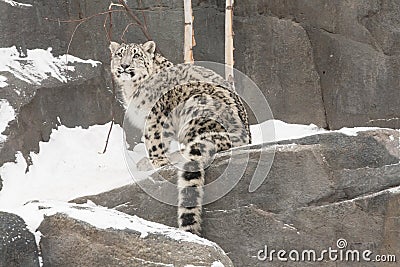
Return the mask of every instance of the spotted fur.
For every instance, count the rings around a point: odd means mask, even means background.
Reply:
[[[204,170],[213,160],[215,153],[250,143],[251,139],[246,111],[240,98],[227,82],[219,75],[208,69],[190,64],[179,64],[175,66],[165,58],[155,52],[155,43],[151,41],[142,44],[119,44],[112,42],[110,48],[112,54],[111,71],[118,86],[121,99],[126,110],[129,121],[143,131],[145,144],[148,151],[149,158],[153,166],[159,167],[171,164],[169,150],[172,139],[183,144],[181,163],[183,167],[178,172],[178,187],[179,191],[178,208],[178,224],[181,229],[195,233],[200,235],[200,231],[204,178]]]

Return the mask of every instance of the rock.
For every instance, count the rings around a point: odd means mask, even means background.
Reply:
[[[236,56],[235,62],[238,69],[247,75],[255,82],[266,98],[270,106],[275,119],[284,120],[291,123],[309,124],[313,123],[321,127],[327,127],[324,106],[318,74],[315,67],[312,54],[312,47],[305,30],[298,24],[293,21],[261,16],[239,17],[234,20],[235,38],[242,41],[237,41],[235,46]],[[254,94],[249,88],[245,94]],[[249,103],[250,107],[257,108],[255,104]]]
[[[0,145],[0,166],[5,162],[14,160],[16,152],[20,150],[29,163],[29,152],[38,152],[40,141],[48,141],[51,131],[61,124],[70,127],[81,126],[85,128],[94,124],[103,124],[109,122],[112,117],[112,109],[114,109],[114,114],[117,121],[122,122],[122,109],[117,105],[111,92],[107,87],[105,81],[105,73],[102,64],[93,65],[86,63],[72,63],[68,65],[76,71],[66,73],[67,81],[62,81],[50,76],[38,83],[22,81],[10,74],[6,76],[8,85],[0,90],[0,99],[6,99],[15,110],[16,118],[10,122],[8,127],[4,133],[7,137],[6,142]]]
[[[38,230],[43,234],[40,243],[44,266],[152,266],[175,266],[180,267],[189,266],[211,266],[219,262],[223,266],[233,266],[230,260],[218,245],[194,235],[165,226],[149,222],[114,211],[109,212],[101,208],[91,208],[87,217],[91,222],[97,215],[101,225],[107,218],[103,215],[108,212],[112,215],[112,224],[102,227],[97,224],[93,225],[89,223],[75,218],[86,212],[88,208],[77,206],[72,208],[73,217],[60,213],[45,217]],[[102,216],[98,216],[101,209]]]
[[[350,1],[333,2],[328,0],[319,1],[315,4],[305,0],[291,1],[268,0],[264,1],[257,1],[243,1],[237,4],[236,12],[237,16],[246,18],[253,17],[257,24],[261,24],[262,19],[258,19],[259,16],[276,17],[282,20],[294,21],[297,25],[305,30],[312,47],[313,53],[310,57],[314,65],[320,78],[320,84],[325,111],[327,124],[330,129],[338,129],[342,127],[365,126],[374,126],[400,128],[400,96],[398,92],[399,76],[399,36],[398,31],[400,24],[398,17],[400,13],[400,6],[398,2],[393,0],[385,1],[371,0],[354,2]],[[260,43],[274,43],[275,38],[261,38]],[[271,78],[267,77],[263,78],[261,73],[262,82],[272,84]],[[277,93],[278,86],[274,86],[271,93]],[[274,56],[269,53],[270,57],[264,57],[275,60]],[[296,78],[297,83],[303,80]],[[278,50],[283,45],[277,45]],[[277,36],[282,31],[277,31]]]
[[[336,3],[326,0],[311,4],[307,1],[248,0],[236,2],[234,27],[235,35],[235,66],[255,81],[269,102],[275,118],[294,123],[313,123],[321,127],[336,129],[346,126],[376,126],[400,128],[400,97],[398,93],[400,57],[398,46],[399,40],[398,34],[400,6],[395,0],[386,1],[368,0],[355,3],[347,1]],[[16,46],[21,55],[25,55],[28,49],[51,49],[55,56],[65,54],[68,47],[70,53],[81,58],[100,60],[107,70],[109,63],[108,41],[103,28],[105,15],[95,16],[80,25],[71,39],[76,23],[58,22],[58,20],[71,20],[92,16],[108,9],[109,1],[85,0],[67,2],[58,0],[47,3],[26,0],[23,5],[14,5],[4,1],[0,2],[0,17],[3,26],[0,30],[0,47]],[[183,38],[183,3],[171,0],[161,1],[154,0],[141,3],[133,1],[128,3],[141,20],[142,14],[146,15],[149,32],[165,56],[177,63],[182,62]],[[193,1],[196,44],[194,54],[195,60],[223,62],[224,3],[220,1],[199,1]],[[130,26],[122,37],[125,27],[133,21],[123,12],[113,12],[112,39],[118,41],[122,38],[129,42],[143,42],[146,38],[138,27]],[[10,100],[19,112],[18,102],[28,103],[36,89],[24,90],[27,100]],[[110,78],[106,71],[96,86],[101,89],[111,85]],[[9,92],[7,98],[15,98],[15,93]],[[110,119],[110,114],[104,114],[103,120]],[[82,76],[92,76],[89,72]]]
[[[282,262],[278,260],[276,252],[272,261],[264,259],[266,247],[268,247],[267,251],[276,250],[285,250],[287,259],[290,251],[295,250],[301,254],[306,250],[315,250],[316,258],[320,257],[322,251],[331,248],[338,251],[337,243],[346,240],[347,246],[341,251],[358,250],[362,266],[376,266],[376,262],[366,262],[360,257],[364,251],[369,250],[373,252],[370,259],[374,260],[375,255],[397,255],[400,250],[400,245],[398,231],[398,224],[400,193],[392,193],[388,190],[379,193],[352,200],[314,207],[305,207],[278,214],[259,208],[255,205],[241,207],[231,210],[207,212],[207,219],[204,226],[213,228],[207,235],[208,239],[221,238],[220,230],[223,226],[225,236],[231,240],[220,245],[227,251],[231,253],[232,261],[238,266],[282,266]],[[324,266],[360,266],[360,262],[355,261],[330,261],[325,253]],[[286,266],[310,266],[310,261],[293,262],[289,260]],[[221,227],[221,220],[225,224]],[[321,266],[319,262],[314,266]],[[259,254],[261,261],[257,258]]]
[[[327,115],[328,124],[331,129],[338,129],[342,127],[352,127],[358,125],[400,128],[400,121],[397,117],[400,112],[400,99],[398,91],[391,89],[397,87],[398,82],[394,77],[398,77],[400,58],[389,57],[378,51],[371,46],[343,38],[343,36],[319,30],[310,30],[309,34],[314,46],[314,51],[317,61],[316,65],[321,74],[321,82]]]
[[[312,248],[312,243],[319,235],[320,241],[315,243],[315,249],[331,246],[335,238],[342,237],[355,244],[360,240],[362,245],[374,244],[379,250],[385,242],[393,242],[384,237],[396,229],[392,226],[384,230],[383,220],[390,220],[391,213],[382,212],[396,201],[398,194],[389,194],[386,190],[400,186],[399,131],[393,130],[360,131],[357,135],[350,135],[334,132],[306,137],[295,140],[289,140],[247,148],[250,152],[250,160],[243,177],[233,190],[217,201],[205,206],[203,218],[203,233],[206,238],[217,242],[225,251],[230,252],[233,263],[238,266],[265,266],[254,258],[266,243],[277,248]],[[161,203],[144,193],[138,185],[133,184],[94,196],[79,198],[72,202],[84,203],[88,200],[130,214],[135,214],[149,220],[176,227],[176,207]],[[276,149],[274,162],[268,175],[260,187],[253,193],[247,192],[261,152],[274,153],[274,144]],[[374,214],[373,210],[364,210],[355,204],[367,201],[374,203],[377,198],[376,194],[386,196],[375,209],[381,209],[379,221],[373,229],[371,235],[363,235],[359,230],[353,236],[350,230],[357,225],[369,225],[370,220],[365,219]],[[220,175],[227,165],[226,155],[222,153],[206,171],[206,181],[211,181]],[[334,232],[339,232],[345,227],[343,219],[345,215],[350,216],[348,229],[343,236],[333,236]],[[229,167],[235,172],[240,172],[243,166],[235,163]],[[330,214],[330,223],[324,226],[326,216],[321,213]],[[235,151],[241,155],[245,155],[246,148]],[[174,177],[174,173],[164,172],[165,177]],[[307,240],[307,234],[314,232],[313,239]],[[321,234],[325,231],[332,233],[328,238]],[[299,222],[292,227],[300,230],[294,231],[291,227],[292,222]],[[341,210],[341,203],[346,203],[346,209]],[[368,239],[373,236],[381,236],[377,240]],[[162,182],[152,181],[161,188]],[[399,212],[398,208],[392,207],[394,213]],[[313,218],[312,222],[307,223],[307,218]],[[311,215],[305,216],[305,211]]]
[[[14,214],[4,212],[0,212],[0,266],[5,267],[20,267],[18,266],[34,267],[39,266],[38,250],[36,244],[34,235],[27,229],[24,221],[18,216]]]

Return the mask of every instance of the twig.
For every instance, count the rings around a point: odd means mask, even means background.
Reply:
[[[78,23],[75,27],[72,33],[67,47],[66,56],[67,57],[69,53],[70,47],[71,44],[74,36],[76,32],[79,27],[84,21],[82,21]]]
[[[125,10],[121,9],[116,9],[114,10],[110,10],[94,14],[87,17],[81,18],[81,19],[63,20],[58,19],[60,18],[55,19],[46,17],[42,19],[46,20],[61,23],[66,23],[77,22],[86,21],[98,16],[106,15],[107,14],[117,12],[125,12]]]
[[[145,18],[144,19],[145,23],[144,25],[141,21],[133,12],[125,2],[124,0],[118,0],[120,5],[123,6],[126,11],[126,14],[136,22],[138,27],[139,27],[146,38],[148,40],[153,40],[150,35],[147,28],[147,24]],[[161,54],[163,54],[162,53],[158,46],[156,46],[156,51]]]
[[[122,40],[120,41],[127,42],[125,38],[125,35],[127,31],[130,26],[134,25],[138,26],[137,25],[136,23],[129,23],[125,28],[120,38]]]
[[[112,28],[113,24],[112,17],[112,13],[109,13],[109,21],[108,30],[106,29],[106,25],[108,17],[107,16],[105,20],[103,26],[106,32],[109,42],[111,42],[112,38]],[[112,119],[110,127],[108,133],[106,141],[105,146],[102,153],[104,154],[106,152],[108,145],[110,136],[113,126],[115,122],[114,110],[114,106],[115,105],[111,104],[111,111]],[[111,79],[112,83],[112,91],[114,97],[115,95],[115,83],[113,78]],[[109,6],[109,10],[111,10],[113,6],[119,6],[119,5],[112,3]],[[110,62],[112,59],[112,53],[110,50]]]
[[[143,5],[142,0],[138,0],[140,8],[141,8],[141,12],[144,24],[143,25],[143,26],[146,32],[147,31],[148,33],[147,24],[147,19],[145,13],[143,9]]]
[[[114,123],[114,116],[113,119],[112,119],[110,127],[108,133],[104,149],[102,153],[103,155],[106,151],[108,146],[110,136]]]

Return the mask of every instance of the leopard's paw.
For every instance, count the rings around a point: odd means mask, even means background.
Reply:
[[[154,169],[154,168],[149,158],[145,157],[143,158],[138,162],[137,163],[137,170],[140,171],[150,171]]]

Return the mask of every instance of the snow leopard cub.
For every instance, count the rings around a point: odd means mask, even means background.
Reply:
[[[155,51],[156,45],[152,40],[142,44],[119,44],[111,41],[110,48],[112,53],[111,64],[111,71],[130,123],[143,130],[144,140],[151,164],[155,167],[159,167],[173,163],[169,159],[169,150],[172,139],[183,145],[181,152],[182,168],[178,170],[178,177],[177,181],[179,193],[178,206],[178,220],[179,228],[199,235],[200,231],[204,177],[204,170],[212,160],[215,153],[235,147],[251,143],[248,119],[244,106],[240,98],[227,82],[219,75],[208,69],[190,64],[179,64],[175,66],[169,61]]]

